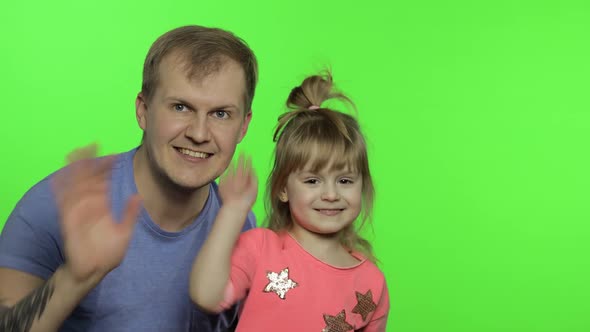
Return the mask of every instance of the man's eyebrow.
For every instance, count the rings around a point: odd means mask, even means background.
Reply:
[[[165,101],[172,102],[173,102],[186,105],[190,107],[190,108],[194,108],[192,104],[187,100],[186,100],[183,98],[172,96],[170,96],[165,98]]]
[[[213,107],[212,109],[214,110],[229,109],[233,109],[238,110],[240,109],[236,106],[232,104],[225,104],[227,105],[222,105]]]
[[[178,103],[187,105],[188,106],[192,109],[196,109],[193,104],[183,98],[179,97],[171,96],[164,99],[167,101],[178,102]],[[211,110],[234,109],[239,111],[239,107],[233,104],[220,104],[222,105],[212,107]]]

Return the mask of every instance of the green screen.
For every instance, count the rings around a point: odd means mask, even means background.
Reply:
[[[590,113],[588,93],[590,72],[590,3],[583,1],[332,1],[112,1],[36,1],[3,2],[0,6],[0,66],[2,165],[0,176],[0,227],[27,189],[62,165],[69,150],[94,141],[101,144],[101,155],[125,151],[137,146],[142,136],[134,115],[134,99],[140,88],[142,64],[150,44],[165,31],[189,23],[227,28],[246,40],[257,54],[260,65],[260,80],[253,107],[253,121],[240,149],[251,154],[260,179],[264,180],[268,174],[272,150],[272,130],[289,91],[307,75],[331,66],[336,84],[357,103],[360,121],[370,145],[370,160],[377,192],[373,232],[369,232],[390,288],[391,306],[388,332],[590,331],[590,210],[586,204],[590,194]],[[255,208],[259,221],[265,218],[261,195]]]

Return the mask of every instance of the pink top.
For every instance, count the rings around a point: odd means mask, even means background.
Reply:
[[[236,332],[251,331],[311,331],[323,332],[350,331],[385,331],[389,305],[389,298],[384,275],[373,263],[356,254],[361,261],[353,267],[343,268],[332,266],[317,259],[306,251],[296,240],[286,233],[278,234],[266,228],[256,228],[241,234],[233,251],[230,281],[227,287],[225,300],[221,307],[228,307],[246,296]]]

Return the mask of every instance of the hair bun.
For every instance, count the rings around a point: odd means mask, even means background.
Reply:
[[[290,93],[286,103],[288,108],[293,109],[298,109],[311,110],[320,108],[320,105],[326,100],[335,96],[332,91],[333,85],[332,76],[330,72],[326,70],[326,73],[322,75],[313,75],[304,79],[300,86],[293,88]]]

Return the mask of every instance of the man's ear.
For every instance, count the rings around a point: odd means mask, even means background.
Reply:
[[[146,116],[147,118],[147,105],[144,98],[143,94],[141,92],[137,95],[135,103],[136,111],[136,117],[139,127],[143,130],[147,129],[146,128],[147,122]]]
[[[252,111],[250,108],[246,114],[243,121],[242,126],[240,130],[240,135],[238,139],[238,143],[242,141],[246,134],[252,117]]]

